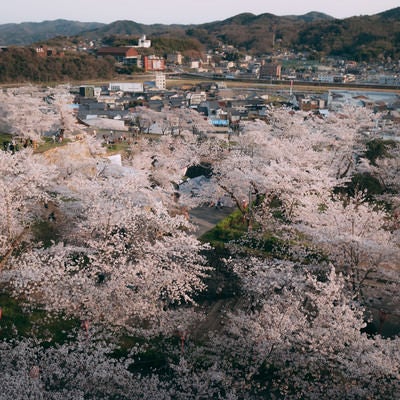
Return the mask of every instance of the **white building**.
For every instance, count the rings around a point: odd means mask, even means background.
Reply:
[[[201,60],[191,60],[190,63],[190,68],[193,69],[199,69],[201,65]]]
[[[328,83],[333,83],[334,81],[334,77],[333,75],[319,74],[317,79],[318,79],[319,82]]]
[[[126,83],[110,82],[109,85],[108,90],[111,92],[115,92],[136,93],[143,93],[144,91],[143,83],[139,83],[131,82]]]
[[[139,38],[137,47],[142,48],[150,48],[151,46],[151,40],[146,39],[146,35],[143,35]]]
[[[190,107],[195,108],[202,102],[207,100],[207,97],[206,92],[205,92],[201,91],[203,92],[192,93],[188,93],[186,98],[190,106]]]
[[[157,89],[164,90],[166,89],[166,76],[165,74],[161,72],[157,72],[155,76],[155,85]]]

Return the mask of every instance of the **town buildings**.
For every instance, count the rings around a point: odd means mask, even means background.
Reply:
[[[129,65],[135,65],[141,68],[141,57],[136,49],[132,47],[102,47],[97,50],[97,56],[100,57],[110,56],[115,58],[117,62]]]
[[[152,55],[148,56],[145,56],[144,59],[143,65],[144,69],[146,72],[153,71],[163,71],[166,69],[165,62],[165,58],[153,55]]]

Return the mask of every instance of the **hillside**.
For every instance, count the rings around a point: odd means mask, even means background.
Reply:
[[[293,15],[279,16],[267,13],[256,15],[249,13],[243,13],[224,20],[195,25],[167,25],[159,24],[147,25],[127,20],[114,22],[110,24],[84,23],[61,20],[38,23],[29,23],[0,25],[0,45],[23,44],[46,41],[55,36],[71,37],[75,35],[75,40],[82,39],[90,40],[109,45],[129,44],[143,34],[150,36],[153,41],[159,39],[193,39],[197,49],[200,42],[205,49],[214,48],[220,44],[232,45],[240,51],[256,54],[263,54],[282,49],[293,49],[297,51],[307,51],[316,52],[318,56],[333,55],[355,59],[359,61],[367,61],[389,56],[397,59],[400,55],[400,7],[377,14],[353,17],[344,19],[335,19],[323,13],[313,12],[298,16]]]
[[[297,32],[310,24],[321,21],[330,21],[334,18],[318,13],[311,13],[301,16],[285,16],[281,17],[267,13],[256,15],[249,13],[243,13],[223,21],[219,21],[200,25],[193,29],[187,30],[187,34],[197,38],[204,43],[211,43],[214,45],[219,42],[231,44],[243,51],[251,51],[257,53],[270,52],[279,42],[280,46],[291,47],[293,42],[297,40]]]
[[[51,21],[44,21],[39,23],[33,22],[26,22],[18,24],[6,24],[0,25],[0,46],[15,45],[28,45],[40,41],[48,40],[57,36],[73,36],[85,31],[99,28],[105,24],[94,22],[85,23],[85,22],[72,21],[61,19]]]
[[[139,36],[143,34],[150,35],[150,34],[154,35],[166,34],[172,31],[177,31],[184,32],[184,30],[188,28],[188,25],[173,25],[155,24],[147,25],[128,20],[119,20],[103,26],[96,29],[92,31],[85,32],[83,35],[84,37],[95,38],[106,36],[117,35],[128,35]]]
[[[400,53],[400,7],[382,13],[370,16],[366,16],[354,17],[342,20],[319,21],[306,25],[303,29],[299,31],[297,39],[292,44],[298,49],[311,49],[323,54],[338,55],[367,61],[373,59],[381,58],[383,56],[399,57]]]

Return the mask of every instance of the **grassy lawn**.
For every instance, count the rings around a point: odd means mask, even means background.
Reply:
[[[33,337],[55,343],[61,343],[65,341],[71,333],[72,329],[80,326],[80,321],[68,318],[63,318],[59,316],[51,316],[45,311],[38,308],[30,309],[24,307],[22,302],[11,297],[5,292],[0,292],[0,306],[2,309],[2,317],[0,321],[0,339],[9,339],[18,337]]]
[[[57,142],[59,141],[54,142],[52,138],[46,137],[45,137],[43,141],[44,142],[39,143],[37,147],[34,149],[35,153],[42,153],[54,148],[64,146],[72,141],[69,139],[64,138],[62,142]]]
[[[215,247],[223,247],[225,243],[234,240],[238,239],[247,233],[247,228],[246,221],[244,221],[242,213],[238,209],[231,214],[219,222],[214,228],[202,235],[200,239],[205,242],[209,243]]]
[[[131,145],[127,142],[129,141],[121,141],[123,142],[118,142],[111,144],[104,144],[104,147],[106,147],[108,153],[112,155],[113,154],[119,153],[123,154],[126,152],[127,152]]]
[[[3,148],[3,143],[6,142],[11,142],[12,140],[12,135],[10,134],[4,133],[0,133],[0,145],[2,150]]]
[[[305,236],[299,234],[295,235],[290,241],[279,238],[273,231],[267,231],[259,232],[257,225],[253,223],[252,229],[248,230],[248,225],[246,220],[240,211],[236,210],[218,223],[216,226],[201,236],[200,240],[204,242],[209,243],[217,250],[223,250],[229,242],[240,242],[239,246],[243,252],[253,256],[268,257],[273,257],[279,259],[290,259],[295,262],[299,261],[292,257],[290,249],[292,246],[303,247],[304,257],[301,262],[304,263],[329,261],[327,257],[320,249],[313,246]],[[275,218],[281,218],[277,210]]]

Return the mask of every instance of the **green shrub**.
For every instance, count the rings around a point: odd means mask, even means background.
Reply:
[[[372,165],[376,166],[376,159],[381,158],[388,157],[389,153],[388,152],[389,148],[392,148],[397,144],[392,140],[375,139],[366,143],[367,149],[364,154],[366,158],[370,161]]]

